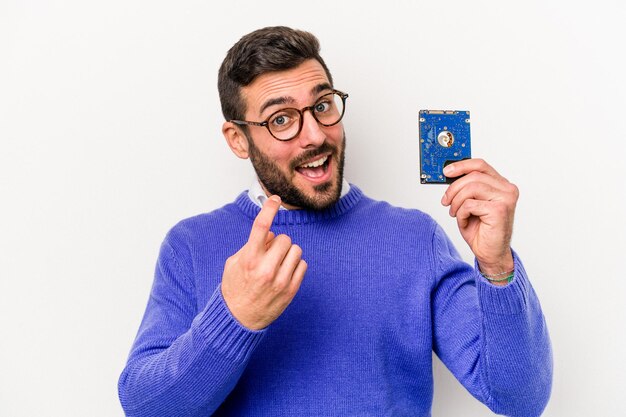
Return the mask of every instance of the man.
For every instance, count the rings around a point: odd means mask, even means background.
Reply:
[[[477,258],[474,268],[462,262],[441,228],[428,216],[416,210],[401,209],[371,199],[343,180],[345,137],[342,121],[348,95],[334,88],[332,77],[319,53],[319,45],[313,34],[276,26],[249,33],[230,49],[220,69],[218,83],[224,117],[223,133],[232,151],[240,158],[250,158],[259,181],[230,204],[212,212],[181,221],[168,233],[160,252],[151,295],[140,329],[119,383],[120,400],[128,416],[317,416],[340,415],[369,416],[429,416],[433,396],[432,354],[433,350],[467,389],[495,412],[513,416],[539,416],[549,397],[552,369],[549,339],[539,304],[521,264],[509,245],[518,190],[482,160],[466,160],[449,166],[446,175],[460,178],[447,189],[441,201],[457,219],[460,232]]]

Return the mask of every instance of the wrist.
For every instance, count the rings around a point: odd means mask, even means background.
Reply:
[[[487,277],[496,278],[502,278],[505,273],[514,271],[515,265],[512,253],[510,248],[505,255],[496,260],[489,260],[477,259],[477,261],[480,273]]]
[[[498,286],[506,286],[512,281],[515,273],[515,265],[511,250],[509,249],[507,256],[495,262],[487,262],[477,259],[477,263],[480,273],[490,284]]]

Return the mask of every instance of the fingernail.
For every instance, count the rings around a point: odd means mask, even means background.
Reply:
[[[452,165],[447,165],[443,170],[443,172],[446,176],[454,171],[454,166]]]
[[[269,198],[276,202],[280,204],[281,202],[281,198],[277,195],[273,195],[270,197]]]

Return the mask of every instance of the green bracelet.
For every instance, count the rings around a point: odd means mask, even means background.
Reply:
[[[490,282],[494,283],[505,282],[509,283],[513,280],[514,274],[514,272],[513,272],[509,275],[500,279],[493,279],[488,277],[481,273],[481,274],[484,278]]]

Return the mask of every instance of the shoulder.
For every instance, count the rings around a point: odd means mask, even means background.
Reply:
[[[377,200],[364,195],[359,204],[354,211],[354,216],[358,218],[359,223],[365,223],[374,228],[378,231],[387,234],[404,234],[420,239],[432,240],[435,232],[439,226],[431,216],[421,210],[414,208],[406,208],[397,206],[385,201]]]
[[[432,217],[426,213],[416,208],[407,208],[396,206],[386,201],[376,200],[366,196],[364,196],[362,200],[361,209],[364,214],[378,217],[382,221],[406,223],[421,225],[425,227],[436,227],[436,222]]]
[[[231,202],[217,209],[185,218],[176,223],[167,233],[166,237],[166,241],[172,244],[191,244],[218,237],[226,230],[235,231],[239,228],[245,230],[245,224],[248,219],[241,211],[235,202]]]

